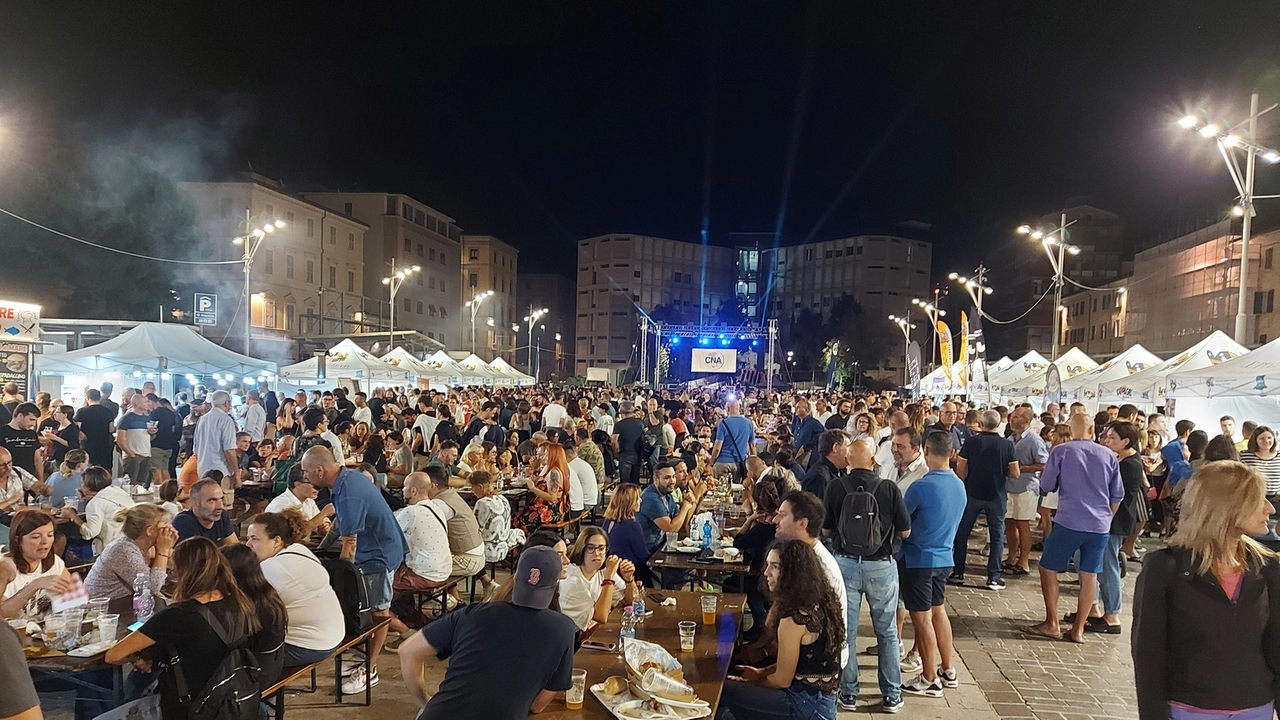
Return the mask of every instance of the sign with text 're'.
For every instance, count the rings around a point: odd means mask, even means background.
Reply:
[[[735,349],[710,349],[694,348],[691,354],[691,371],[697,373],[736,373],[736,366],[737,354]]]

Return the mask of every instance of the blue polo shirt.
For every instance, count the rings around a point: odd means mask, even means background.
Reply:
[[[653,521],[661,517],[673,518],[679,513],[679,505],[671,494],[663,494],[658,491],[655,485],[651,484],[642,491],[640,508],[636,515],[636,519],[640,522],[643,532],[646,546],[652,552],[660,548],[664,542],[664,533]]]
[[[953,553],[955,537],[967,503],[965,485],[952,470],[931,470],[907,488],[904,498],[911,520],[911,534],[902,541],[902,556],[907,568],[945,568],[954,566]]]
[[[393,572],[402,564],[408,552],[407,541],[391,510],[372,481],[364,475],[352,469],[342,469],[331,489],[338,534],[343,537],[353,536],[357,537],[355,563],[372,572]]]

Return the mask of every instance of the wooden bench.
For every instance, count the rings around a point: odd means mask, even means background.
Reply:
[[[391,620],[388,618],[380,620],[366,630],[358,634],[347,636],[339,646],[327,658],[308,665],[283,668],[279,679],[262,693],[262,701],[273,710],[276,720],[283,720],[285,709],[285,693],[289,684],[310,674],[310,688],[303,692],[315,692],[317,688],[316,673],[322,664],[331,659],[334,661],[334,704],[342,704],[342,658],[344,653],[360,646],[364,654],[364,668],[368,677],[372,671],[372,662],[371,645],[373,635],[381,629],[390,625]],[[366,683],[363,706],[370,706],[372,701],[372,686]]]

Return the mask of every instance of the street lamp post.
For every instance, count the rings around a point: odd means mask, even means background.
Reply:
[[[394,323],[397,293],[403,282],[409,275],[420,270],[420,266],[416,265],[397,271],[395,267],[395,257],[390,262],[392,273],[389,277],[383,277],[382,283],[390,288],[389,341],[388,351],[394,348]]]
[[[1055,273],[1054,284],[1055,295],[1051,362],[1056,361],[1059,353],[1061,329],[1061,313],[1057,310],[1061,305],[1064,280],[1065,254],[1077,255],[1081,248],[1067,243],[1070,234],[1067,229],[1075,220],[1067,222],[1065,209],[1061,214],[1059,227],[1046,231],[1033,229],[1028,225],[1022,225],[1017,228],[1018,233],[1028,235],[1034,240],[1040,241],[1050,261]],[[1056,245],[1056,255],[1053,249]],[[1056,233],[1057,239],[1053,237]]]
[[[528,325],[528,344],[526,348],[527,354],[527,369],[528,373],[537,377],[534,373],[534,360],[532,354],[534,346],[533,335],[534,327],[538,320],[550,311],[546,308],[535,310],[531,304],[528,315],[523,318],[524,322]]]
[[[464,307],[469,308],[470,312],[471,331],[471,351],[474,355],[476,351],[476,318],[479,310],[484,301],[491,297],[495,294],[493,290],[490,290],[477,294],[476,289],[473,285],[472,289],[472,299],[464,303]]]
[[[1254,200],[1280,197],[1276,195],[1254,196],[1255,165],[1258,157],[1272,164],[1280,162],[1280,151],[1255,144],[1258,116],[1276,108],[1274,104],[1260,113],[1258,109],[1259,97],[1257,93],[1252,93],[1250,103],[1247,138],[1242,138],[1231,131],[1237,128],[1226,129],[1225,122],[1221,125],[1206,121],[1196,115],[1189,115],[1181,119],[1178,124],[1185,129],[1196,129],[1204,138],[1213,138],[1227,166],[1238,193],[1239,201],[1233,212],[1242,219],[1241,251],[1238,308],[1235,322],[1234,339],[1238,344],[1249,345],[1247,299],[1249,248],[1252,220],[1255,215]],[[1243,178],[1234,149],[1242,150],[1247,153]]]
[[[910,322],[908,317],[900,317],[891,314],[887,318],[899,327],[904,335],[904,352],[903,375],[903,388],[909,384],[908,367],[909,359],[910,330],[917,327]]]
[[[920,308],[930,321],[930,327],[934,340],[932,344],[932,354],[931,369],[937,365],[938,348],[939,340],[937,329],[937,325],[939,318],[946,315],[946,311],[941,309],[933,302],[926,301],[918,298],[913,298],[912,304]]]
[[[243,300],[245,308],[244,355],[250,355],[252,305],[251,300],[250,285],[251,265],[267,235],[286,226],[284,221],[279,220],[269,221],[258,227],[254,227],[250,212],[247,208],[243,225],[247,230],[246,235],[235,237],[232,242],[236,245],[243,245],[244,251],[242,256],[244,279],[244,289]]]

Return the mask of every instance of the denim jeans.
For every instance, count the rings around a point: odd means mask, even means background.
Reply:
[[[844,579],[848,601],[846,629],[850,652],[849,662],[842,672],[839,695],[847,699],[857,699],[859,692],[858,668],[855,649],[862,598],[866,595],[873,627],[878,643],[878,681],[883,698],[887,701],[897,701],[901,695],[900,647],[896,624],[896,613],[899,596],[897,567],[892,559],[869,561],[861,558],[837,555],[836,560]]]
[[[731,679],[724,684],[716,719],[724,720],[835,720],[837,712],[836,696],[832,693],[822,693],[793,686],[783,689],[771,688]]]
[[[965,572],[968,541],[979,515],[984,515],[988,527],[990,544],[987,566],[987,580],[1001,578],[1000,568],[1004,547],[1004,524],[1006,512],[1006,497],[1002,492],[999,497],[993,500],[982,500],[969,496],[954,542],[953,558],[954,576],[963,578]]]
[[[1103,572],[1099,575],[1098,600],[1106,614],[1118,613],[1121,608],[1121,596],[1122,583],[1120,571],[1119,551],[1125,537],[1112,534],[1108,536],[1107,546],[1103,560]]]
[[[328,650],[316,650],[304,648],[285,642],[281,651],[281,668],[287,668],[308,665],[324,660],[332,655],[336,648]]]

